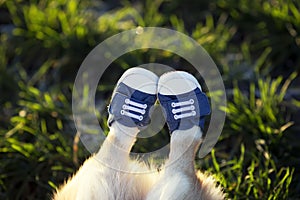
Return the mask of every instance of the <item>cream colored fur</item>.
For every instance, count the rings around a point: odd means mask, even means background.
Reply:
[[[108,136],[97,154],[86,160],[78,172],[56,191],[53,197],[54,200],[151,200],[213,200],[224,199],[224,195],[220,187],[216,187],[216,184],[213,178],[200,172],[196,172],[194,168],[194,160],[195,154],[201,142],[202,133],[199,127],[196,126],[186,131],[175,130],[171,137],[171,145],[169,158],[160,172],[157,171],[155,166],[148,166],[142,162],[129,159],[129,153],[136,139],[138,129],[125,127],[114,121],[111,128]]]

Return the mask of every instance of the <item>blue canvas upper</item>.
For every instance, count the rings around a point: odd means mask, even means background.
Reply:
[[[210,114],[210,105],[207,97],[198,87],[194,90],[183,94],[175,95],[163,95],[159,93],[158,96],[160,103],[164,109],[164,115],[166,120],[171,134],[175,130],[185,130],[191,128],[195,125],[200,126],[203,130],[205,121],[205,116]]]
[[[140,129],[142,129],[150,123],[150,115],[149,113],[150,109],[154,104],[156,100],[156,94],[149,94],[135,89],[130,87],[123,83],[119,83],[117,87],[114,92],[111,102],[108,108],[108,111],[110,115],[108,121],[109,127],[115,120],[122,124],[129,127],[137,127]]]

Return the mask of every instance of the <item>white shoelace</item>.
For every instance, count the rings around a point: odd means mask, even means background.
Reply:
[[[192,116],[195,116],[196,114],[194,103],[194,100],[192,99],[189,100],[180,102],[172,102],[171,105],[173,109],[172,110],[173,115],[174,113],[174,118],[175,120],[184,118]],[[183,114],[181,114],[177,115],[177,113],[181,113]],[[181,108],[176,108],[176,107],[180,107]],[[191,112],[187,112],[185,111],[189,111]],[[183,113],[181,112],[185,112],[187,113]]]
[[[122,108],[121,112],[120,110],[121,115],[125,115],[132,118],[136,119],[140,121],[142,121],[144,117],[143,116],[146,112],[147,104],[142,104],[131,100],[127,98],[124,102],[126,104],[123,104]],[[142,115],[138,115],[130,112],[128,111],[133,111],[137,113],[139,113]]]

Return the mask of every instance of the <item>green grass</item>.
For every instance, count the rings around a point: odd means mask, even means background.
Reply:
[[[298,137],[300,97],[296,95],[291,97],[290,92],[298,89],[300,64],[300,29],[299,1],[264,1],[260,0],[228,1],[221,0],[205,1],[166,1],[160,0],[140,2],[133,1],[109,2],[98,3],[85,0],[58,1],[50,0],[35,1],[13,0],[1,0],[0,5],[0,105],[0,199],[44,199],[90,155],[79,141],[72,117],[71,104],[73,82],[81,63],[85,57],[95,46],[106,38],[122,31],[141,26],[155,26],[171,28],[189,35],[202,45],[216,62],[222,74],[228,94],[228,105],[222,109],[227,112],[226,123],[218,143],[210,154],[203,159],[197,159],[197,167],[213,174],[224,189],[230,199],[300,199],[300,167]],[[128,67],[150,62],[158,62],[167,63],[172,66],[183,66],[187,62],[175,55],[157,50],[141,50],[126,54],[116,60],[99,85],[97,93],[107,103],[117,77]],[[149,140],[139,140],[134,150],[138,152],[144,152],[159,146],[168,141],[167,130],[163,130],[162,138],[156,137]],[[98,113],[100,125],[107,131],[106,121],[107,113]]]

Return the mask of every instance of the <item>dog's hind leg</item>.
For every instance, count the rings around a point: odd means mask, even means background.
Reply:
[[[209,114],[210,108],[208,100],[206,96],[202,91],[201,87],[196,78],[192,75],[186,72],[178,71],[172,71],[161,76],[158,83],[158,96],[160,103],[164,109],[166,119],[171,135],[169,159],[166,163],[159,181],[158,182],[149,193],[147,198],[148,200],[167,199],[174,199],[178,200],[185,199],[191,200],[204,199],[222,199],[223,197],[221,190],[215,186],[214,180],[210,177],[205,177],[199,172],[196,177],[194,165],[194,161],[196,152],[202,141],[202,134],[201,127],[204,127],[205,115]]]
[[[148,169],[146,165],[136,160],[130,160],[130,151],[135,141],[139,130],[138,126],[147,126],[149,121],[149,111],[156,99],[156,86],[158,77],[150,71],[140,68],[132,68],[124,73],[120,79],[114,91],[109,109],[110,116],[109,121],[110,131],[101,148],[97,153],[86,161],[75,175],[63,186],[54,195],[54,199],[83,199],[92,200],[96,199],[111,200],[143,200],[153,184],[152,177],[149,173],[145,173]],[[130,113],[131,109],[140,114]],[[138,119],[138,122],[132,121]]]
[[[215,182],[213,178],[209,176],[205,175],[200,172],[196,172],[194,166],[194,160],[196,152],[201,142],[202,133],[199,127],[195,126],[188,130],[177,130],[172,133],[171,140],[171,145],[169,157],[168,161],[166,163],[159,180],[149,193],[147,199],[147,200],[168,199],[174,199],[179,200],[183,199],[192,200],[216,200],[224,198],[221,188],[217,187]]]
[[[103,143],[101,148],[97,153],[87,160],[86,160],[82,166],[74,176],[68,180],[66,184],[59,189],[54,196],[54,199],[90,199],[88,200],[97,199],[104,199],[108,200],[119,199],[130,199],[131,197],[139,195],[139,191],[135,191],[136,186],[131,184],[135,184],[135,175],[130,174],[131,171],[138,170],[143,166],[137,162],[129,160],[129,153],[135,141],[135,137],[138,132],[138,128],[132,128],[124,127],[116,122],[111,125],[110,132]],[[136,169],[129,169],[129,165],[133,165],[132,162],[135,162]],[[126,188],[126,184],[134,188]],[[140,198],[131,198],[135,200]]]

